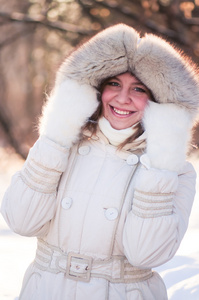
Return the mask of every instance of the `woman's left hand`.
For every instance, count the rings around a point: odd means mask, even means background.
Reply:
[[[147,148],[146,153],[141,159],[142,163],[154,168],[162,169],[166,169],[172,171],[180,172],[182,169],[186,158],[187,146],[188,142],[190,138],[190,131],[192,123],[192,115],[187,109],[171,103],[161,104],[149,101],[144,114],[143,120],[143,124],[145,129],[147,142]]]

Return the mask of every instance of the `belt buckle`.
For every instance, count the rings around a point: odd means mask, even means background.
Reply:
[[[88,282],[90,281],[92,262],[92,257],[87,256],[71,252],[69,253],[68,254],[67,261],[66,276],[69,280],[70,279],[78,281]]]

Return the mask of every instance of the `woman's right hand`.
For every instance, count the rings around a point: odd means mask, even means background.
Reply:
[[[81,129],[88,119],[96,110],[100,102],[97,99],[97,95],[98,91],[93,87],[89,85],[85,84],[81,84],[74,80],[68,79],[58,85],[56,85],[44,107],[42,116],[40,122],[39,131],[41,136],[46,136],[46,137],[64,147],[70,148],[78,139]]]

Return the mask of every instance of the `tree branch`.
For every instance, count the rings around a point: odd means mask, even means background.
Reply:
[[[104,27],[103,21],[98,17],[94,16],[90,13],[90,11],[91,7],[93,7],[93,6],[89,6],[83,3],[82,0],[77,0],[78,3],[81,7],[84,13],[84,14],[88,16],[92,22],[96,22],[100,24],[103,29]]]
[[[140,15],[139,15],[135,13],[130,9],[126,8],[123,4],[114,3],[114,5],[109,4],[109,2],[105,1],[100,1],[99,4],[113,11],[115,11],[138,22],[150,30],[151,30],[156,33],[166,36],[170,38],[174,41],[179,43],[185,46],[190,46],[190,43],[189,43],[184,39],[182,35],[181,35],[176,31],[168,28],[164,26],[162,26],[151,19],[145,18],[140,19]],[[194,18],[188,19],[182,18],[184,19],[180,21],[187,26],[192,25],[198,25],[199,23],[199,18]]]
[[[91,30],[82,29],[82,27],[75,25],[59,21],[52,22],[48,20],[47,19],[46,17],[42,15],[38,15],[34,17],[21,13],[15,12],[10,14],[5,12],[0,12],[0,17],[13,22],[18,22],[42,25],[49,28],[61,31],[68,32],[77,33],[81,35],[89,35],[93,34],[93,31]]]

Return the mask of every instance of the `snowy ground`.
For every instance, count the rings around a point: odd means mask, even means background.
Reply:
[[[171,261],[156,269],[159,271],[166,284],[168,292],[169,300],[199,300],[199,177],[198,175],[197,188],[197,193],[190,220],[189,228],[181,245],[175,257]],[[13,300],[18,296],[21,286],[24,273],[27,267],[34,257],[36,246],[36,239],[23,237],[15,234],[8,228],[1,215],[0,216],[0,300]],[[20,168],[23,162],[14,154],[10,155],[6,154],[1,147],[0,150],[0,202],[10,181],[11,175]],[[191,159],[199,176],[199,155]]]

